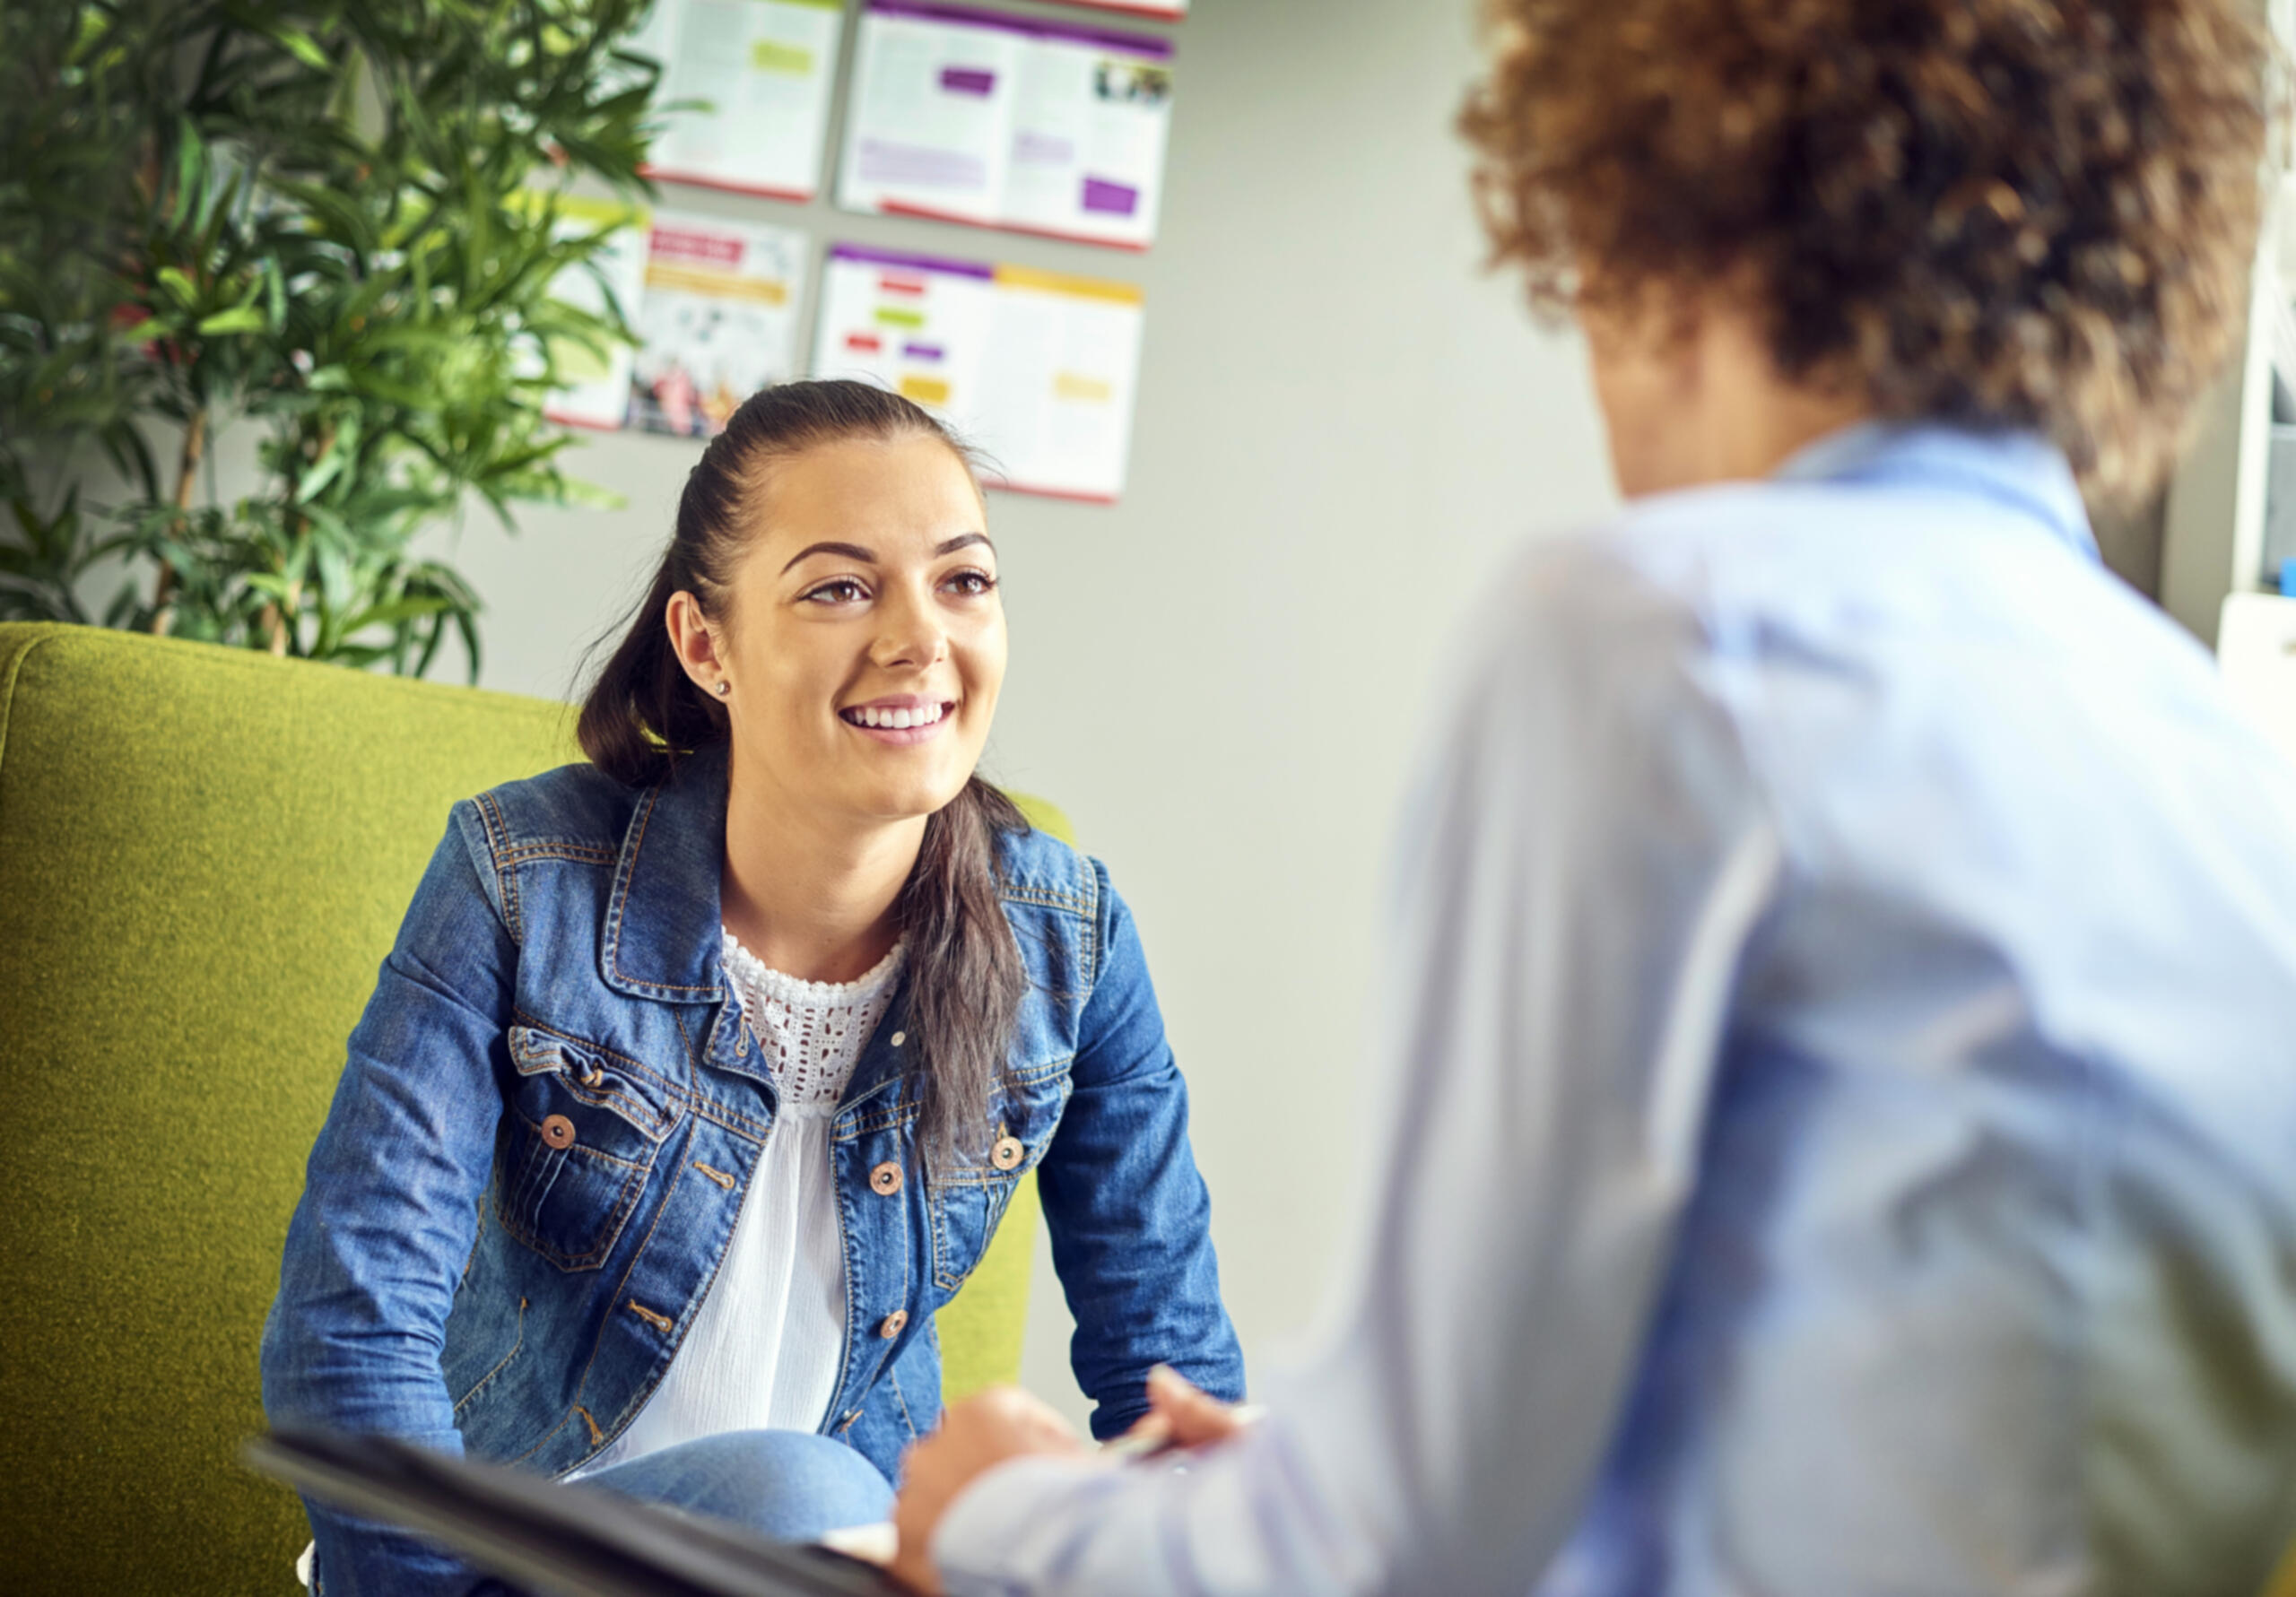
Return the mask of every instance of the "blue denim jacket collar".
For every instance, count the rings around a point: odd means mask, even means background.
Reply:
[[[671,777],[646,791],[634,809],[622,845],[601,942],[601,976],[609,987],[626,994],[673,1002],[719,1002],[726,998],[720,945],[721,907],[718,890],[726,810],[726,763],[723,751],[713,748],[679,760]]]
[[[675,1003],[707,1003],[718,1006],[703,1051],[708,1063],[773,1087],[723,976],[721,882],[729,764],[723,746],[705,749],[680,759],[672,775],[643,794],[624,834],[600,942],[601,976],[607,985],[628,995]],[[839,1110],[873,1098],[899,1073],[902,1055],[885,1040],[902,1027],[908,990],[905,977],[892,1002],[890,1024],[879,1028],[855,1068]]]

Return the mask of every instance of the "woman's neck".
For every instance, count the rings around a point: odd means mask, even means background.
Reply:
[[[808,981],[848,983],[866,974],[890,951],[900,935],[896,907],[922,845],[926,819],[873,823],[811,812],[761,783],[745,783],[736,761],[730,784],[720,898],[722,922],[752,954],[770,968]]]

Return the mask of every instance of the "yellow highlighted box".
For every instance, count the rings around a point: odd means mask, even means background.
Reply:
[[[788,286],[780,281],[749,278],[699,268],[657,262],[648,265],[644,278],[647,287],[686,291],[719,298],[747,300],[778,307],[788,303]]]
[[[921,404],[931,405],[944,405],[948,403],[952,387],[946,380],[912,373],[904,373],[899,381],[899,392],[902,396]]]
[[[771,39],[761,39],[753,42],[751,48],[751,65],[757,72],[801,76],[811,76],[815,67],[815,53],[803,48]]]
[[[1135,306],[1144,304],[1144,291],[1138,286],[1127,283],[1041,271],[1025,267],[1000,265],[995,270],[995,281],[1001,286],[1091,298]]]
[[[1059,372],[1055,375],[1054,386],[1056,396],[1065,400],[1094,403],[1109,403],[1114,399],[1114,386],[1109,382],[1070,372]]]

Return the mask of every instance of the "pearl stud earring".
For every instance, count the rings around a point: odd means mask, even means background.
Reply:
[[[731,690],[730,682],[722,680],[715,684],[715,692],[721,697],[728,695]]]

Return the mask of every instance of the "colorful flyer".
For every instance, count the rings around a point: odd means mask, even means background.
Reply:
[[[1011,266],[888,253],[841,245],[832,249],[823,271],[812,374],[818,378],[860,378],[902,394],[938,414],[986,456],[992,487],[1112,504],[1124,490],[1139,363],[1144,297],[1136,286]]]
[[[616,230],[592,258],[596,271],[578,267],[561,271],[552,282],[552,297],[578,309],[604,317],[608,311],[602,277],[626,317],[635,325],[643,291],[648,213],[615,201],[557,196],[553,234],[560,238],[578,237],[605,228]],[[613,344],[603,354],[570,342],[554,351],[561,375],[572,380],[553,393],[544,405],[544,415],[558,422],[612,430],[624,425],[634,353],[628,344]]]
[[[838,204],[848,209],[964,222],[1137,250],[1152,242],[1162,184],[1173,84],[1171,44],[1163,39],[1051,21],[909,0],[871,0],[860,25],[855,76],[839,167]]]
[[[629,394],[629,426],[643,430],[708,438],[720,432],[735,409],[757,390],[797,376],[798,346],[796,316],[806,273],[806,236],[777,228],[663,213],[654,216],[644,273],[642,303],[631,316],[642,340],[635,357]]]
[[[656,103],[671,108],[646,171],[654,178],[795,201],[809,200],[817,193],[836,82],[843,13],[842,0],[658,0],[631,48],[664,63]]]

